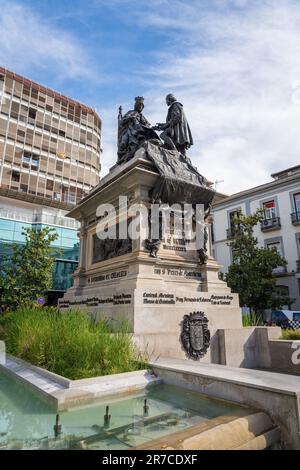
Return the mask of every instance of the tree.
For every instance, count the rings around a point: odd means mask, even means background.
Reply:
[[[276,278],[273,274],[273,270],[279,266],[287,266],[286,260],[279,254],[275,248],[270,249],[259,247],[257,238],[253,234],[253,229],[264,217],[263,210],[259,209],[253,215],[247,216],[243,214],[241,210],[238,210],[232,220],[232,229],[233,237],[229,244],[232,250],[232,264],[229,266],[226,278],[228,285],[235,292],[239,293],[241,306],[247,306],[258,315],[261,310],[279,308],[283,305],[292,303],[291,299],[277,291],[276,286]]]
[[[36,303],[38,298],[43,296],[47,290],[51,289],[52,281],[52,271],[55,260],[52,250],[51,243],[56,240],[58,236],[55,229],[46,228],[25,228],[22,234],[25,235],[25,244],[13,244],[11,254],[4,257],[1,261],[0,279],[1,295],[1,302],[4,308],[9,308],[13,309],[21,305],[27,304],[32,302]]]

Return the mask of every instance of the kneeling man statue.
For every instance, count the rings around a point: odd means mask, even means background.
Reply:
[[[169,107],[168,114],[167,113],[166,123],[159,123],[151,128],[154,130],[163,131],[160,136],[166,147],[171,150],[178,150],[184,157],[186,154],[186,150],[193,145],[193,140],[190,128],[181,103],[177,101],[173,94],[168,94],[166,97],[166,103]]]

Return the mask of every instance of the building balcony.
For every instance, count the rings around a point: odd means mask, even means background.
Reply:
[[[297,260],[296,263],[297,272],[300,272],[300,260]]]
[[[297,212],[291,213],[291,221],[293,225],[300,225],[300,213],[299,211]]]
[[[287,273],[287,269],[286,266],[278,266],[272,270],[272,274],[276,276],[277,275],[279,276]]]
[[[77,229],[81,226],[78,221],[70,218],[58,215],[47,214],[39,213],[30,213],[30,214],[19,212],[12,210],[4,208],[0,208],[0,219],[8,219],[13,220],[35,224],[56,225],[73,229]]]
[[[266,231],[278,229],[282,228],[281,227],[280,217],[272,217],[274,218],[265,219],[261,221],[261,231],[265,232]]]

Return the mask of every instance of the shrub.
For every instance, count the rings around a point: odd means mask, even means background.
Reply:
[[[77,379],[126,372],[145,368],[145,359],[133,344],[127,324],[123,322],[112,328],[106,321],[101,320],[97,323],[85,313],[80,311],[70,311],[62,314],[58,309],[50,308],[29,308],[23,307],[14,312],[5,313],[1,322],[4,327],[2,337],[6,342],[7,352],[48,370],[71,379]]]
[[[0,309],[4,310],[11,309],[30,304],[36,304],[39,297],[43,297],[46,291],[50,290],[52,283],[52,271],[55,260],[53,249],[50,245],[59,237],[54,228],[45,227],[43,228],[24,228],[22,234],[25,238],[24,243],[15,243],[11,245],[11,251],[6,255],[1,255],[0,260],[0,288],[2,289],[0,303]]]
[[[300,332],[299,328],[298,330],[288,329],[284,329],[286,330],[282,330],[282,339],[289,340],[300,340]]]
[[[254,236],[255,226],[264,219],[264,213],[262,209],[258,209],[253,215],[244,215],[242,211],[238,208],[232,220],[232,237],[228,243],[232,252],[232,263],[229,265],[226,280],[229,287],[235,292],[239,294],[240,306],[248,306],[252,311],[259,312],[266,309],[277,309],[284,305],[292,303],[292,299],[280,292],[277,287],[277,279],[273,272],[275,267],[288,265],[286,260],[279,254],[275,248],[270,249],[259,246],[258,239]]]
[[[242,316],[242,321],[243,327],[258,326],[262,325],[262,322],[260,317],[254,312],[250,313],[252,314],[247,314]]]

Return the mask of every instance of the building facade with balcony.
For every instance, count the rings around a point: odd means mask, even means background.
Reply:
[[[63,292],[72,284],[72,273],[77,265],[79,248],[78,225],[76,221],[65,217],[66,213],[98,184],[100,172],[101,124],[100,119],[94,110],[63,95],[5,69],[0,67],[0,257],[9,252],[11,242],[23,242],[22,227],[33,226],[37,228],[47,226],[54,227],[60,237],[53,245],[53,249],[59,246],[61,254],[56,260],[53,276],[53,291]]]
[[[277,278],[277,287],[295,300],[291,306],[292,310],[300,310],[300,165],[271,175],[273,181],[226,197],[214,204],[213,210],[214,220],[212,229],[213,233],[213,252],[216,259],[222,266],[221,272],[226,272],[232,260],[232,254],[228,242],[233,235],[232,230],[232,219],[239,208],[247,215],[254,213],[259,208],[264,210],[264,220],[255,227],[254,235],[258,238],[260,246],[275,248],[287,261],[287,268],[280,266],[274,270],[274,274]]]

